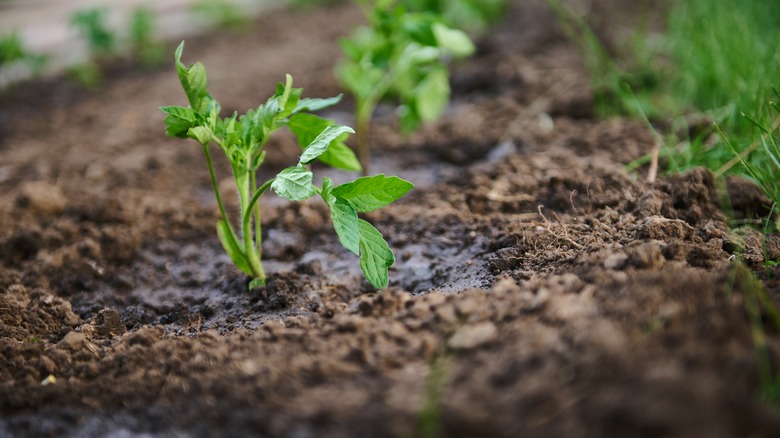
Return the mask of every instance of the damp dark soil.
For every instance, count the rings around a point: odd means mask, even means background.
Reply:
[[[386,236],[397,257],[389,288],[379,293],[362,279],[355,256],[340,248],[322,204],[265,199],[264,260],[270,275],[267,286],[247,292],[247,283],[222,252],[213,228],[218,214],[198,145],[164,137],[159,106],[185,103],[172,68],[141,72],[114,65],[99,91],[86,91],[62,79],[22,85],[3,94],[0,120],[0,436],[312,436],[585,436],[780,436],[780,410],[761,399],[760,363],[748,309],[757,292],[751,270],[758,273],[771,299],[777,300],[777,273],[765,270],[764,260],[778,258],[778,239],[749,229],[731,231],[721,208],[728,191],[734,216],[745,223],[767,214],[767,201],[751,183],[736,178],[719,185],[707,169],[646,181],[645,169],[629,174],[623,165],[651,151],[653,138],[639,121],[595,118],[583,61],[542,0],[514,1],[503,23],[479,39],[479,55],[454,67],[453,101],[442,120],[407,138],[397,135],[390,108],[380,108],[372,133],[375,171],[396,174],[417,183],[417,188],[396,204],[367,216]],[[225,32],[187,40],[186,61],[203,60],[209,72],[212,92],[230,112],[256,106],[288,72],[311,98],[340,93],[331,71],[339,55],[337,39],[362,20],[358,9],[343,3],[320,9],[270,11],[244,33]],[[296,147],[284,135],[272,145],[268,172],[293,162]],[[780,336],[766,324],[767,358],[777,364]],[[227,163],[217,160],[225,197],[232,200]],[[326,114],[350,124],[350,100]],[[630,14],[630,7],[614,10],[621,2],[599,2],[603,13]]]

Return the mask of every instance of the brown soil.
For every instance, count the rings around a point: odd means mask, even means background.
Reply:
[[[195,144],[164,137],[158,106],[184,102],[173,70],[135,72],[116,65],[101,91],[86,92],[62,80],[19,87],[3,96],[0,123],[0,436],[514,436],[780,436],[780,410],[760,400],[759,364],[746,305],[756,288],[732,256],[759,272],[773,298],[778,272],[764,271],[764,258],[778,258],[778,239],[772,236],[766,251],[760,232],[731,232],[721,211],[722,194],[709,171],[699,170],[646,183],[643,174],[626,174],[622,165],[650,151],[654,141],[639,121],[595,119],[582,61],[542,0],[516,1],[503,24],[481,39],[479,55],[455,67],[453,103],[442,121],[406,139],[396,134],[390,110],[380,108],[373,131],[374,171],[397,174],[418,184],[416,189],[399,202],[367,217],[384,233],[397,256],[389,289],[377,294],[361,277],[356,258],[339,246],[322,205],[265,199],[265,265],[272,274],[266,287],[247,293],[246,282],[222,252],[214,230],[217,213],[201,152]],[[270,12],[249,32],[188,40],[184,59],[206,63],[213,93],[229,111],[256,106],[288,72],[309,96],[325,97],[340,92],[330,70],[340,55],[336,39],[362,19],[355,7],[339,5],[323,10]],[[735,218],[765,216],[767,200],[749,183],[734,178],[727,182]],[[277,169],[293,161],[295,149],[285,136],[269,162]],[[768,330],[769,358],[777,364],[780,336]],[[349,122],[351,101],[327,114]],[[219,159],[220,177],[228,178],[227,165]]]

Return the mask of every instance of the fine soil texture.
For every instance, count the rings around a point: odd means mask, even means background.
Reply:
[[[767,216],[769,201],[749,181],[733,178],[721,185],[707,169],[647,181],[647,168],[628,173],[623,165],[652,151],[655,139],[641,121],[595,118],[584,61],[543,0],[512,3],[503,22],[479,38],[477,56],[454,65],[452,102],[441,120],[408,137],[399,135],[391,106],[378,108],[371,135],[374,173],[396,174],[417,184],[415,189],[395,204],[364,216],[383,232],[396,255],[388,288],[378,293],[363,279],[356,257],[340,246],[323,202],[292,203],[264,194],[264,263],[269,275],[267,286],[247,291],[247,281],[223,252],[214,229],[218,214],[201,148],[195,142],[166,138],[159,106],[186,103],[171,62],[156,71],[130,69],[123,60],[107,66],[104,84],[92,92],[62,78],[22,84],[4,92],[0,109],[0,436],[162,436],[403,437],[780,436],[780,410],[762,398],[762,366],[778,364],[780,337],[755,302],[777,300],[777,272],[763,263],[778,256],[778,238],[749,228],[730,229],[731,218],[744,223]],[[308,97],[329,97],[341,92],[331,72],[340,55],[338,39],[364,20],[359,10],[349,2],[318,9],[268,11],[250,28],[187,39],[184,62],[203,61],[209,73],[211,92],[229,112],[258,106],[289,72]],[[295,162],[297,150],[291,135],[282,135],[271,142],[264,177]],[[237,209],[227,162],[214,150],[218,177],[230,211]],[[633,2],[599,2],[598,12],[624,23]],[[352,125],[352,101],[348,98],[323,115]],[[315,174],[342,181],[351,176],[315,166]]]

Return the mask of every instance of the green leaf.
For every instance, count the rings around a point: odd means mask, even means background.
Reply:
[[[330,206],[330,214],[334,229],[338,236],[340,243],[347,249],[356,255],[360,254],[359,243],[360,235],[358,225],[358,218],[357,213],[351,205],[347,201],[337,198],[335,203]]]
[[[166,106],[159,109],[166,114],[164,121],[166,128],[166,134],[173,137],[187,138],[188,134],[188,130],[195,125],[197,119],[196,114],[192,109],[179,106]]]
[[[440,23],[435,23],[433,26],[433,31],[439,47],[450,53],[455,57],[462,58],[472,55],[476,49],[473,43],[466,33],[460,30],[450,28]]]
[[[217,221],[217,233],[220,241],[227,254],[236,266],[243,272],[248,275],[253,275],[249,264],[235,237],[228,223],[223,218]]]
[[[332,142],[345,133],[354,133],[353,129],[347,126],[341,125],[333,125],[325,128],[305,149],[299,159],[299,164],[309,164],[326,151]]]
[[[320,110],[334,105],[341,101],[343,95],[339,94],[340,95],[330,98],[323,99],[319,98],[305,98],[298,101],[297,105],[293,111],[293,113],[297,113],[303,111],[307,111],[312,112]]]
[[[300,113],[292,116],[289,120],[288,127],[296,137],[301,148],[309,144],[326,128],[334,124],[331,120],[325,119],[313,114]]]
[[[360,236],[357,213],[348,201],[337,198],[332,195],[333,182],[327,176],[323,181],[322,197],[330,208],[330,214],[334,229],[342,245],[347,249],[357,255],[359,255],[359,238]]]
[[[296,166],[287,168],[280,172],[270,187],[278,196],[294,201],[303,201],[317,193],[312,182],[313,178],[312,172],[308,171],[302,166]]]
[[[415,89],[417,114],[423,122],[430,122],[436,120],[442,113],[448,104],[450,96],[450,91],[449,80],[446,68],[439,68],[434,70],[422,81],[418,85]]]
[[[289,120],[288,127],[295,135],[298,140],[299,146],[303,147],[312,143],[317,136],[327,127],[335,124],[332,120],[325,119],[315,115],[306,113],[299,113],[292,116]],[[354,153],[344,142],[348,136],[348,133],[344,133],[333,141],[328,149],[318,157],[318,160],[332,167],[350,171],[361,171],[362,169],[358,160]]]
[[[415,186],[411,183],[395,176],[387,177],[382,174],[369,177],[365,177],[359,178],[352,182],[341,185],[332,190],[332,194],[336,197],[349,201],[357,212],[369,212],[385,206],[400,198]]]
[[[359,246],[360,250],[360,265],[366,279],[377,289],[383,289],[389,284],[388,271],[389,267],[394,263],[395,258],[387,243],[380,232],[369,223],[361,219],[358,219],[360,238]]]
[[[198,62],[188,68],[180,61],[184,46],[184,40],[175,51],[175,63],[178,76],[189,102],[191,107],[197,112],[205,112],[211,99],[205,99],[208,95],[207,90],[207,76],[205,68],[202,63]]]
[[[326,203],[330,206],[336,201],[336,197],[332,193],[334,186],[332,179],[328,177],[323,177],[323,184],[322,189],[320,192],[321,196]]]
[[[348,171],[358,172],[362,171],[362,167],[358,159],[355,154],[344,142],[346,135],[345,135],[332,142],[328,150],[318,157],[319,161],[331,167]]]
[[[198,126],[189,129],[188,135],[203,145],[208,145],[214,137],[213,133],[208,127],[202,126]]]

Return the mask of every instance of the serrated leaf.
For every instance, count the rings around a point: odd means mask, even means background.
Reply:
[[[388,271],[389,267],[394,263],[395,258],[387,243],[380,232],[371,224],[361,219],[358,219],[358,224],[360,236],[359,249],[360,247],[360,265],[366,279],[377,289],[383,289],[389,284]]]
[[[466,33],[460,30],[450,28],[440,23],[435,23],[432,28],[439,47],[445,50],[454,56],[460,58],[466,57],[472,55],[476,49],[473,43]]]
[[[411,183],[395,176],[386,177],[383,173],[370,177],[365,177],[359,178],[349,183],[343,184],[333,189],[332,194],[336,197],[349,201],[358,212],[369,212],[385,206],[400,198],[415,186]]]
[[[189,129],[188,135],[203,145],[208,145],[213,138],[213,134],[211,130],[207,127],[203,126],[198,126]]]
[[[316,159],[326,151],[332,142],[345,133],[354,133],[353,129],[347,126],[341,125],[333,125],[325,128],[305,149],[299,159],[299,164],[308,164]]]
[[[197,112],[204,112],[212,99],[205,99],[208,95],[207,90],[207,77],[205,67],[199,62],[193,65],[188,68],[182,63],[181,58],[184,45],[183,40],[175,52],[175,64],[178,77],[187,97],[191,107]]]
[[[196,124],[196,114],[192,109],[178,106],[168,106],[166,107],[160,107],[160,110],[166,114],[164,121],[166,128],[166,134],[174,137],[187,138],[188,130]]]
[[[446,69],[442,68],[431,71],[429,75],[422,81],[418,85],[415,89],[417,114],[423,122],[430,122],[436,120],[442,113],[449,102],[450,94],[449,78]]]
[[[236,266],[243,272],[248,275],[252,275],[252,271],[247,260],[238,243],[228,223],[223,218],[217,221],[217,234],[222,245],[227,254]]]
[[[332,120],[322,118],[313,114],[305,113],[299,113],[292,116],[289,120],[288,127],[295,135],[301,148],[311,143],[326,127],[334,125]],[[340,136],[331,143],[329,148],[324,153],[318,157],[319,161],[334,168],[350,171],[361,171],[362,167],[354,153],[344,142],[348,136],[348,132]]]
[[[284,169],[277,175],[275,180],[270,187],[278,196],[294,201],[303,201],[317,193],[312,182],[313,178],[312,172],[308,171],[302,166],[296,166]]]
[[[185,91],[189,100],[191,107],[199,112],[205,112],[208,107],[209,102],[207,98],[207,77],[206,70],[203,64],[198,61],[189,68],[187,77],[188,79],[188,87],[185,87]]]

